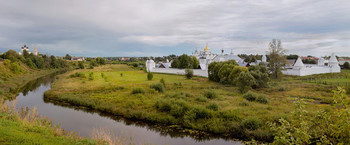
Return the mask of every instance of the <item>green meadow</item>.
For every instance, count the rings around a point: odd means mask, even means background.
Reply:
[[[191,79],[186,79],[185,76],[166,74],[153,74],[153,79],[148,81],[146,72],[132,68],[126,65],[116,64],[118,65],[108,65],[96,67],[94,69],[76,70],[63,74],[57,76],[58,80],[52,84],[52,89],[45,93],[45,99],[57,102],[68,103],[73,105],[86,107],[95,110],[136,120],[140,120],[151,123],[157,123],[170,126],[174,126],[195,131],[203,131],[214,134],[233,137],[245,140],[253,139],[264,141],[273,141],[273,136],[271,130],[266,124],[268,122],[277,122],[279,118],[283,118],[287,119],[291,117],[291,113],[294,109],[293,102],[298,98],[304,98],[307,102],[306,108],[309,112],[314,113],[318,110],[329,107],[332,102],[332,88],[327,88],[321,85],[303,81],[304,77],[298,77],[286,76],[280,81],[273,81],[269,82],[269,87],[255,90],[246,94],[239,93],[238,88],[210,81],[206,78],[200,77],[195,77]],[[338,75],[347,75],[347,71]]]

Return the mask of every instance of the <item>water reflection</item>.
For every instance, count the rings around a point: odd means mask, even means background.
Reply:
[[[17,107],[22,106],[20,105],[31,107],[36,106],[39,114],[51,118],[54,123],[61,123],[62,127],[70,131],[78,132],[78,135],[83,136],[90,136],[93,129],[96,128],[107,128],[112,131],[115,135],[119,136],[132,137],[132,142],[138,144],[143,144],[147,143],[154,144],[228,144],[240,144],[240,142],[232,142],[232,138],[212,135],[204,132],[194,132],[194,133],[176,126],[171,127],[131,120],[101,112],[98,112],[81,107],[75,107],[68,104],[53,102],[44,98],[43,93],[51,88],[50,84],[55,80],[56,73],[48,76],[30,82],[20,89],[20,92],[17,98],[18,102]]]

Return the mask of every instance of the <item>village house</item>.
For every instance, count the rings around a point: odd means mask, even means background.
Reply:
[[[71,57],[71,61],[84,61],[86,59],[83,57]]]

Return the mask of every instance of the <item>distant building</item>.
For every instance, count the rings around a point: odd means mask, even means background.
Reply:
[[[156,64],[158,65],[158,68],[170,68],[171,66],[171,62],[169,62],[168,58],[165,63]]]
[[[36,46],[34,46],[34,53],[32,53],[36,56],[38,56],[38,51]]]
[[[121,60],[125,61],[130,60],[130,58],[126,58],[122,57]]]
[[[307,64],[305,65],[302,61],[300,56],[291,68],[287,68],[287,69],[281,72],[286,75],[290,75],[303,76],[315,74],[330,73],[338,73],[341,71],[340,68],[339,63],[334,53],[330,56],[332,57],[327,61],[322,58],[318,59],[318,64]],[[328,64],[325,63],[327,62]]]
[[[83,57],[71,57],[71,61],[84,61],[86,59]]]
[[[222,50],[222,53],[218,55],[219,54],[214,54],[210,52],[210,47],[209,49],[208,44],[204,49],[204,51],[202,50],[198,53],[197,49],[192,55],[193,56],[197,58],[199,62],[199,66],[201,70],[207,70],[208,65],[213,62],[220,62],[230,60],[234,60],[241,66],[245,66],[248,64],[243,61],[245,60],[236,55],[235,56],[233,52],[232,49],[230,54],[224,54],[224,50]]]
[[[22,48],[21,46],[21,49],[19,53],[19,55],[23,55],[24,51],[27,51],[30,55],[31,53],[29,50],[29,46],[28,48],[25,44]]]

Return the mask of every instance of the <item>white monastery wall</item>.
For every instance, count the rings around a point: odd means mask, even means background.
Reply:
[[[185,73],[185,69],[168,68],[167,68],[154,68],[149,72],[161,73],[176,74],[180,75],[184,75]],[[196,69],[192,69],[194,73],[195,77],[196,76],[208,77],[208,72],[206,70]]]

